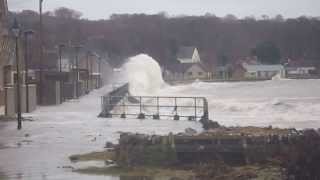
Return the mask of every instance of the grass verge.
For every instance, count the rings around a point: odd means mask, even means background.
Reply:
[[[116,167],[105,167],[103,168],[91,167],[83,169],[78,169],[74,171],[76,172],[85,174],[106,175],[126,176],[131,177],[178,177],[184,179],[195,176],[194,175],[193,171],[184,170],[166,169],[162,168],[150,167],[138,167],[130,168],[118,167],[114,166]]]
[[[78,154],[69,156],[69,158],[72,162],[83,161],[102,161],[111,160],[115,160],[115,152],[105,151],[101,152],[93,152],[85,154]]]

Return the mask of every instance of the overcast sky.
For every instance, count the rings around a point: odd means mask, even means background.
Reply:
[[[252,15],[259,17],[264,14],[268,15],[271,17],[281,13],[284,17],[297,17],[303,15],[320,17],[320,0],[44,0],[44,11],[52,10],[62,6],[78,10],[84,14],[83,18],[96,19],[104,19],[115,13],[141,13],[154,14],[163,11],[167,12],[170,15],[203,15],[208,12],[220,16],[224,16],[227,14],[233,14],[239,17],[251,16]],[[37,10],[39,0],[8,0],[9,10],[16,11],[24,9],[30,9]]]

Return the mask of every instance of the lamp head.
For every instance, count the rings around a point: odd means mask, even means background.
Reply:
[[[32,37],[35,32],[32,30],[26,30],[25,32],[24,30],[24,35],[27,37]]]
[[[20,33],[20,27],[16,18],[15,17],[13,24],[11,28],[12,32],[15,37],[19,37]]]

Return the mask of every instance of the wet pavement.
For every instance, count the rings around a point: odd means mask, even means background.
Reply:
[[[195,122],[164,120],[154,120],[148,119],[144,120],[130,119],[123,120],[118,118],[110,119],[96,118],[100,111],[100,97],[104,94],[108,92],[110,88],[106,87],[105,88],[95,91],[84,97],[79,100],[70,101],[58,106],[39,107],[37,111],[30,114],[24,114],[24,116],[33,121],[23,121],[23,129],[18,132],[16,128],[17,124],[15,121],[5,122],[0,122],[0,173],[0,179],[46,180],[75,179],[80,180],[84,179],[107,180],[119,180],[124,178],[107,176],[97,176],[85,175],[72,172],[72,168],[74,168],[92,165],[92,162],[88,164],[74,164],[69,161],[68,157],[73,154],[86,153],[94,151],[102,151],[107,141],[116,143],[119,137],[119,131],[128,132],[126,131],[154,134],[167,134],[170,132],[181,132],[190,127],[200,130],[202,125]]]

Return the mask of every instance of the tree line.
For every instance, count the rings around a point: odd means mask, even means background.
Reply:
[[[194,46],[198,48],[202,60],[212,65],[223,64],[227,62],[232,62],[252,55],[256,55],[262,47],[267,47],[274,46],[270,52],[283,61],[287,59],[299,61],[307,61],[311,60],[320,64],[320,18],[301,17],[293,19],[284,19],[280,15],[272,19],[267,17],[260,19],[256,19],[252,17],[240,19],[232,15],[227,16],[222,18],[209,14],[202,16],[191,16],[169,17],[164,13],[151,15],[141,14],[113,14],[109,19],[103,20],[93,20],[81,19],[82,14],[78,11],[62,7],[50,12],[44,13],[44,40],[46,49],[54,49],[57,44],[82,44],[88,49],[101,53],[107,52],[111,59],[111,63],[115,65],[122,63],[124,58],[140,53],[144,53],[148,54],[157,60],[163,65],[169,65],[175,61],[178,49],[182,46]],[[17,17],[25,29],[33,29],[37,32],[39,29],[39,17],[38,13],[30,10],[25,10],[18,13],[10,13],[10,18]],[[37,34],[33,42],[34,53],[37,54],[39,41]],[[266,62],[274,63],[276,62],[269,61],[262,52]],[[34,63],[38,63],[35,55]]]

